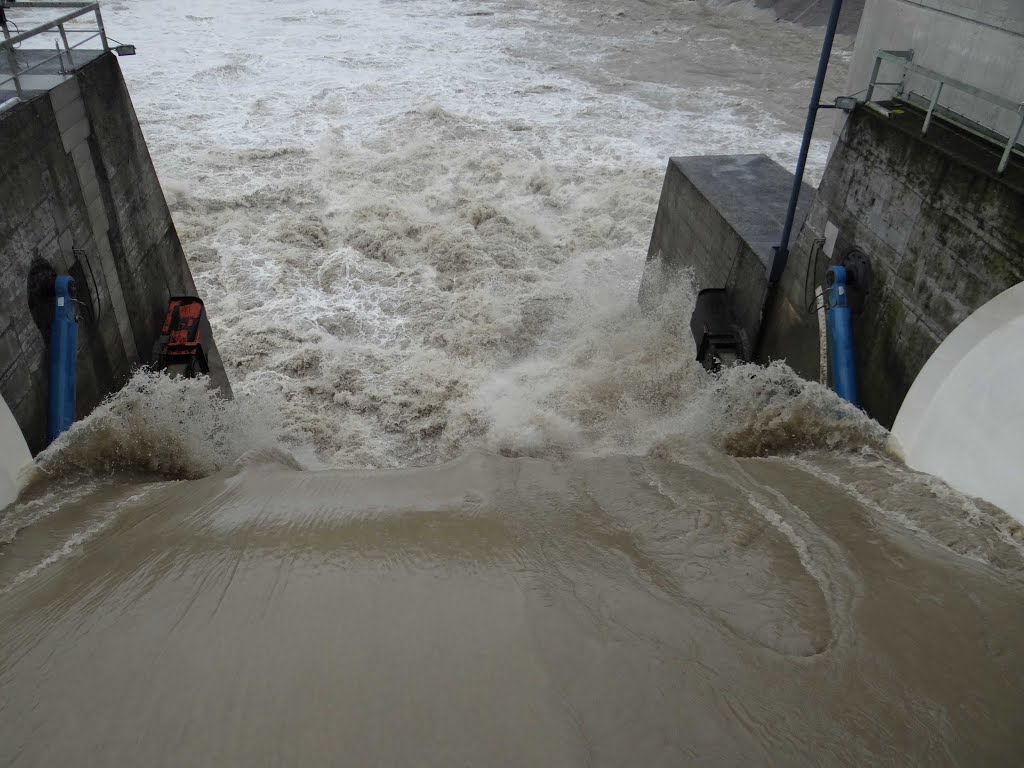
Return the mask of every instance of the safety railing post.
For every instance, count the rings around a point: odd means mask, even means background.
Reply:
[[[16,55],[12,47],[8,44],[6,48],[8,63],[11,69],[12,76],[11,79],[13,79],[16,93],[19,98],[23,97],[23,91],[18,72],[18,64]]]
[[[914,64],[914,50],[887,50],[879,49],[866,90],[867,94],[865,102],[870,104],[877,88],[883,86],[896,88],[895,99],[916,105],[926,101],[911,89],[909,96],[905,96],[910,75],[926,78],[935,83],[932,95],[927,101],[927,107],[920,131],[921,135],[927,134],[936,115],[950,122],[958,128],[996,144],[1003,151],[996,170],[1000,175],[1006,170],[1017,145],[1024,133],[1024,103],[1012,101],[1004,96],[978,87],[932,69]],[[1004,144],[1002,130],[976,124],[964,116],[944,107],[939,102],[947,85],[959,92],[1016,113],[1019,117],[1012,135],[1007,136]],[[903,67],[898,81],[881,81],[879,75],[882,61],[899,61]]]
[[[1022,132],[1024,132],[1024,102],[1017,108],[1020,115],[1016,130],[1013,135],[1009,137],[1008,141],[1000,161],[997,171],[1001,175],[1008,165],[1013,148],[1020,138]]]
[[[930,125],[934,111],[937,105],[944,85],[944,81],[939,80],[928,109],[921,131],[922,134],[926,134]]]
[[[878,77],[882,61],[882,57],[880,55],[876,57],[869,82],[865,101],[870,102],[872,99],[873,93]]]
[[[58,29],[66,51],[70,68],[74,67],[72,51],[63,23],[58,25]]]
[[[18,72],[16,56],[10,43],[6,42],[5,49],[9,65],[11,69],[12,78],[14,82],[17,95],[21,97],[22,93],[18,76]],[[1,26],[4,40],[9,41],[11,36],[5,19]]]
[[[97,22],[97,27],[99,31],[104,50],[108,52],[110,51],[109,45],[105,31],[99,6],[97,3],[94,11]]]

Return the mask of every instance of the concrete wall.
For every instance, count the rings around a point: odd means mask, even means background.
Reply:
[[[746,358],[754,357],[768,285],[767,271],[773,247],[778,244],[783,227],[792,184],[792,174],[764,155],[725,155],[671,158],[667,169],[648,253],[648,262],[657,261],[671,269],[691,268],[698,289],[725,288],[733,316],[738,326]],[[804,184],[795,232],[811,203],[814,191]]]
[[[832,4],[831,0],[819,0],[815,2],[808,0],[755,0],[755,6],[772,9],[779,20],[793,22],[806,26],[825,26],[829,17]],[[838,33],[851,36],[856,35],[864,6],[866,0],[844,0],[841,10],[838,27]]]
[[[1024,79],[1019,76],[1024,56],[1024,2],[1020,0],[867,0],[849,73],[847,92],[853,95],[866,87],[878,49],[902,50],[914,49],[914,62],[1020,103],[1024,101]],[[942,104],[1003,135],[1010,135],[1017,125],[1013,114],[976,98],[947,89],[942,96]],[[921,77],[910,77],[907,87],[930,98],[935,83]],[[895,74],[895,68],[881,72]]]
[[[909,388],[934,350],[968,315],[1001,292],[1024,279],[1024,164],[1016,159],[1002,177],[995,174],[998,152],[945,125],[920,136],[920,116],[908,113],[901,119],[887,120],[866,108],[853,112],[828,165],[817,194],[805,187],[800,210],[810,208],[779,283],[769,295],[765,269],[772,245],[781,232],[791,175],[764,156],[719,156],[671,159],[667,172],[647,258],[677,269],[692,269],[698,288],[726,288],[731,309],[740,327],[747,357],[762,362],[783,358],[803,377],[816,380],[819,375],[819,328],[814,306],[814,287],[822,282],[828,265],[856,249],[869,258],[874,277],[867,293],[854,297],[857,364],[862,403],[869,414],[890,427]]]
[[[19,494],[28,481],[31,464],[31,455],[18,425],[5,402],[0,397],[0,511],[16,500]]]
[[[89,63],[52,91],[0,112],[0,393],[12,410],[33,453],[44,448],[47,392],[46,361],[48,307],[30,311],[29,273],[49,265],[55,272],[75,275],[81,307],[77,414],[79,418],[127,380],[134,366],[149,362],[170,294],[195,294],[195,288],[115,56],[109,53]],[[210,352],[224,388],[228,387],[214,347]]]
[[[963,493],[983,498],[997,505],[1024,524],[1024,477],[1019,462],[1024,453],[1024,433],[1017,426],[1024,423],[1024,405],[1020,383],[1024,378],[1024,356],[1018,352],[1024,347],[1024,282],[1004,292],[972,314],[945,339],[921,371],[906,398],[893,428],[888,445],[914,469],[936,475]],[[983,372],[983,386],[979,386],[979,372]]]
[[[830,260],[857,248],[870,258],[874,279],[854,326],[862,403],[869,414],[890,427],[911,384],[934,350],[970,313],[1024,278],[1024,169],[1016,162],[1002,178],[994,173],[996,153],[969,159],[955,142],[956,136],[937,131],[922,139],[915,124],[885,119],[866,109],[854,111],[830,160],[782,281],[782,296],[769,315],[763,357],[785,357],[803,377],[817,378],[817,318],[800,308]]]

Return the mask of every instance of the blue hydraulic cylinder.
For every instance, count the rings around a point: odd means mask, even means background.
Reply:
[[[833,387],[837,394],[855,406],[859,406],[855,368],[854,347],[851,314],[847,299],[847,270],[841,266],[831,266],[826,273],[826,311],[828,342],[832,371]]]
[[[55,311],[50,340],[48,421],[47,440],[51,442],[71,426],[75,419],[77,342],[78,330],[74,302],[75,282],[70,276],[62,275],[55,279]]]

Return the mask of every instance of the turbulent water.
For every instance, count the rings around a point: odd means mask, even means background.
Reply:
[[[909,470],[886,454],[884,430],[816,384],[801,381],[782,363],[709,376],[690,358],[691,285],[669,284],[660,304],[642,315],[635,300],[667,156],[756,151],[792,163],[821,33],[781,23],[747,5],[686,2],[329,2],[322,0],[169,3],[139,0],[105,5],[107,31],[140,50],[121,64],[238,398],[226,403],[196,381],[174,381],[144,372],[39,458],[36,484],[0,520],[0,742],[0,761],[11,764],[672,765],[1020,765],[1024,751],[1017,715],[1024,705],[1024,531],[1000,511]],[[841,39],[829,76],[831,93],[841,90],[851,42]],[[814,143],[810,172],[820,174],[828,142]]]

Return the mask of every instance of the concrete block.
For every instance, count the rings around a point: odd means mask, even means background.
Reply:
[[[37,371],[41,370],[47,365],[47,349],[48,341],[27,314],[26,319],[22,326],[18,328],[18,334],[23,353],[23,358],[30,369]]]
[[[4,373],[0,375],[0,393],[8,403],[20,403],[28,392],[32,390],[33,378],[30,368],[24,364],[19,356],[13,365],[9,365]]]
[[[132,365],[124,351],[125,347],[124,339],[115,321],[108,317],[98,325],[98,332],[103,349],[107,351],[110,376],[112,381],[122,383],[128,378]]]
[[[86,140],[92,131],[88,120],[82,119],[61,132],[61,139],[65,152],[70,152],[73,148]]]
[[[8,322],[8,327],[0,336],[0,375],[2,375],[13,365],[14,365],[21,354],[21,346],[14,330]]]
[[[51,194],[51,177],[48,169],[40,163],[39,158],[35,158],[7,175],[0,187],[0,208],[4,213],[4,225],[9,228],[14,228],[20,225],[26,214]]]
[[[69,226],[67,214],[65,206],[59,195],[55,194],[52,198],[52,202],[50,206],[50,213],[53,220],[54,229],[58,232],[62,232],[68,230]]]
[[[77,78],[73,78],[66,81],[60,85],[50,90],[48,96],[54,114],[67,106],[73,101],[81,99],[81,94]]]
[[[87,214],[93,230],[94,236],[98,239],[109,230],[109,222],[103,200],[101,196],[97,195],[90,199],[87,204]]]
[[[91,167],[88,172],[79,174],[82,197],[87,206],[94,200],[98,199],[102,201],[99,181]]]
[[[91,148],[87,142],[76,145],[70,153],[74,166],[82,180],[95,175],[95,171]]]
[[[726,288],[731,310],[740,328],[748,355],[753,355],[762,320],[762,310],[767,291],[767,269],[773,248],[781,237],[792,181],[792,174],[763,155],[720,156],[672,158],[666,175],[649,251],[649,258],[657,254],[664,263],[693,270],[698,288]],[[814,191],[806,187],[798,211],[798,226],[810,209]]]
[[[11,409],[15,419],[22,428],[22,432],[30,451],[35,454],[46,447],[46,403],[47,389],[37,393],[31,393]]]
[[[67,104],[54,112],[58,130],[63,133],[71,129],[74,125],[87,120],[84,104],[79,98],[70,100]]]
[[[57,236],[58,248],[63,257],[64,261],[69,264],[75,260],[74,251],[74,241],[70,231],[65,229]]]
[[[122,342],[124,358],[133,365],[139,361],[139,354],[136,347],[132,328],[131,315],[126,303],[120,279],[113,279],[108,282],[108,289],[115,322]]]

